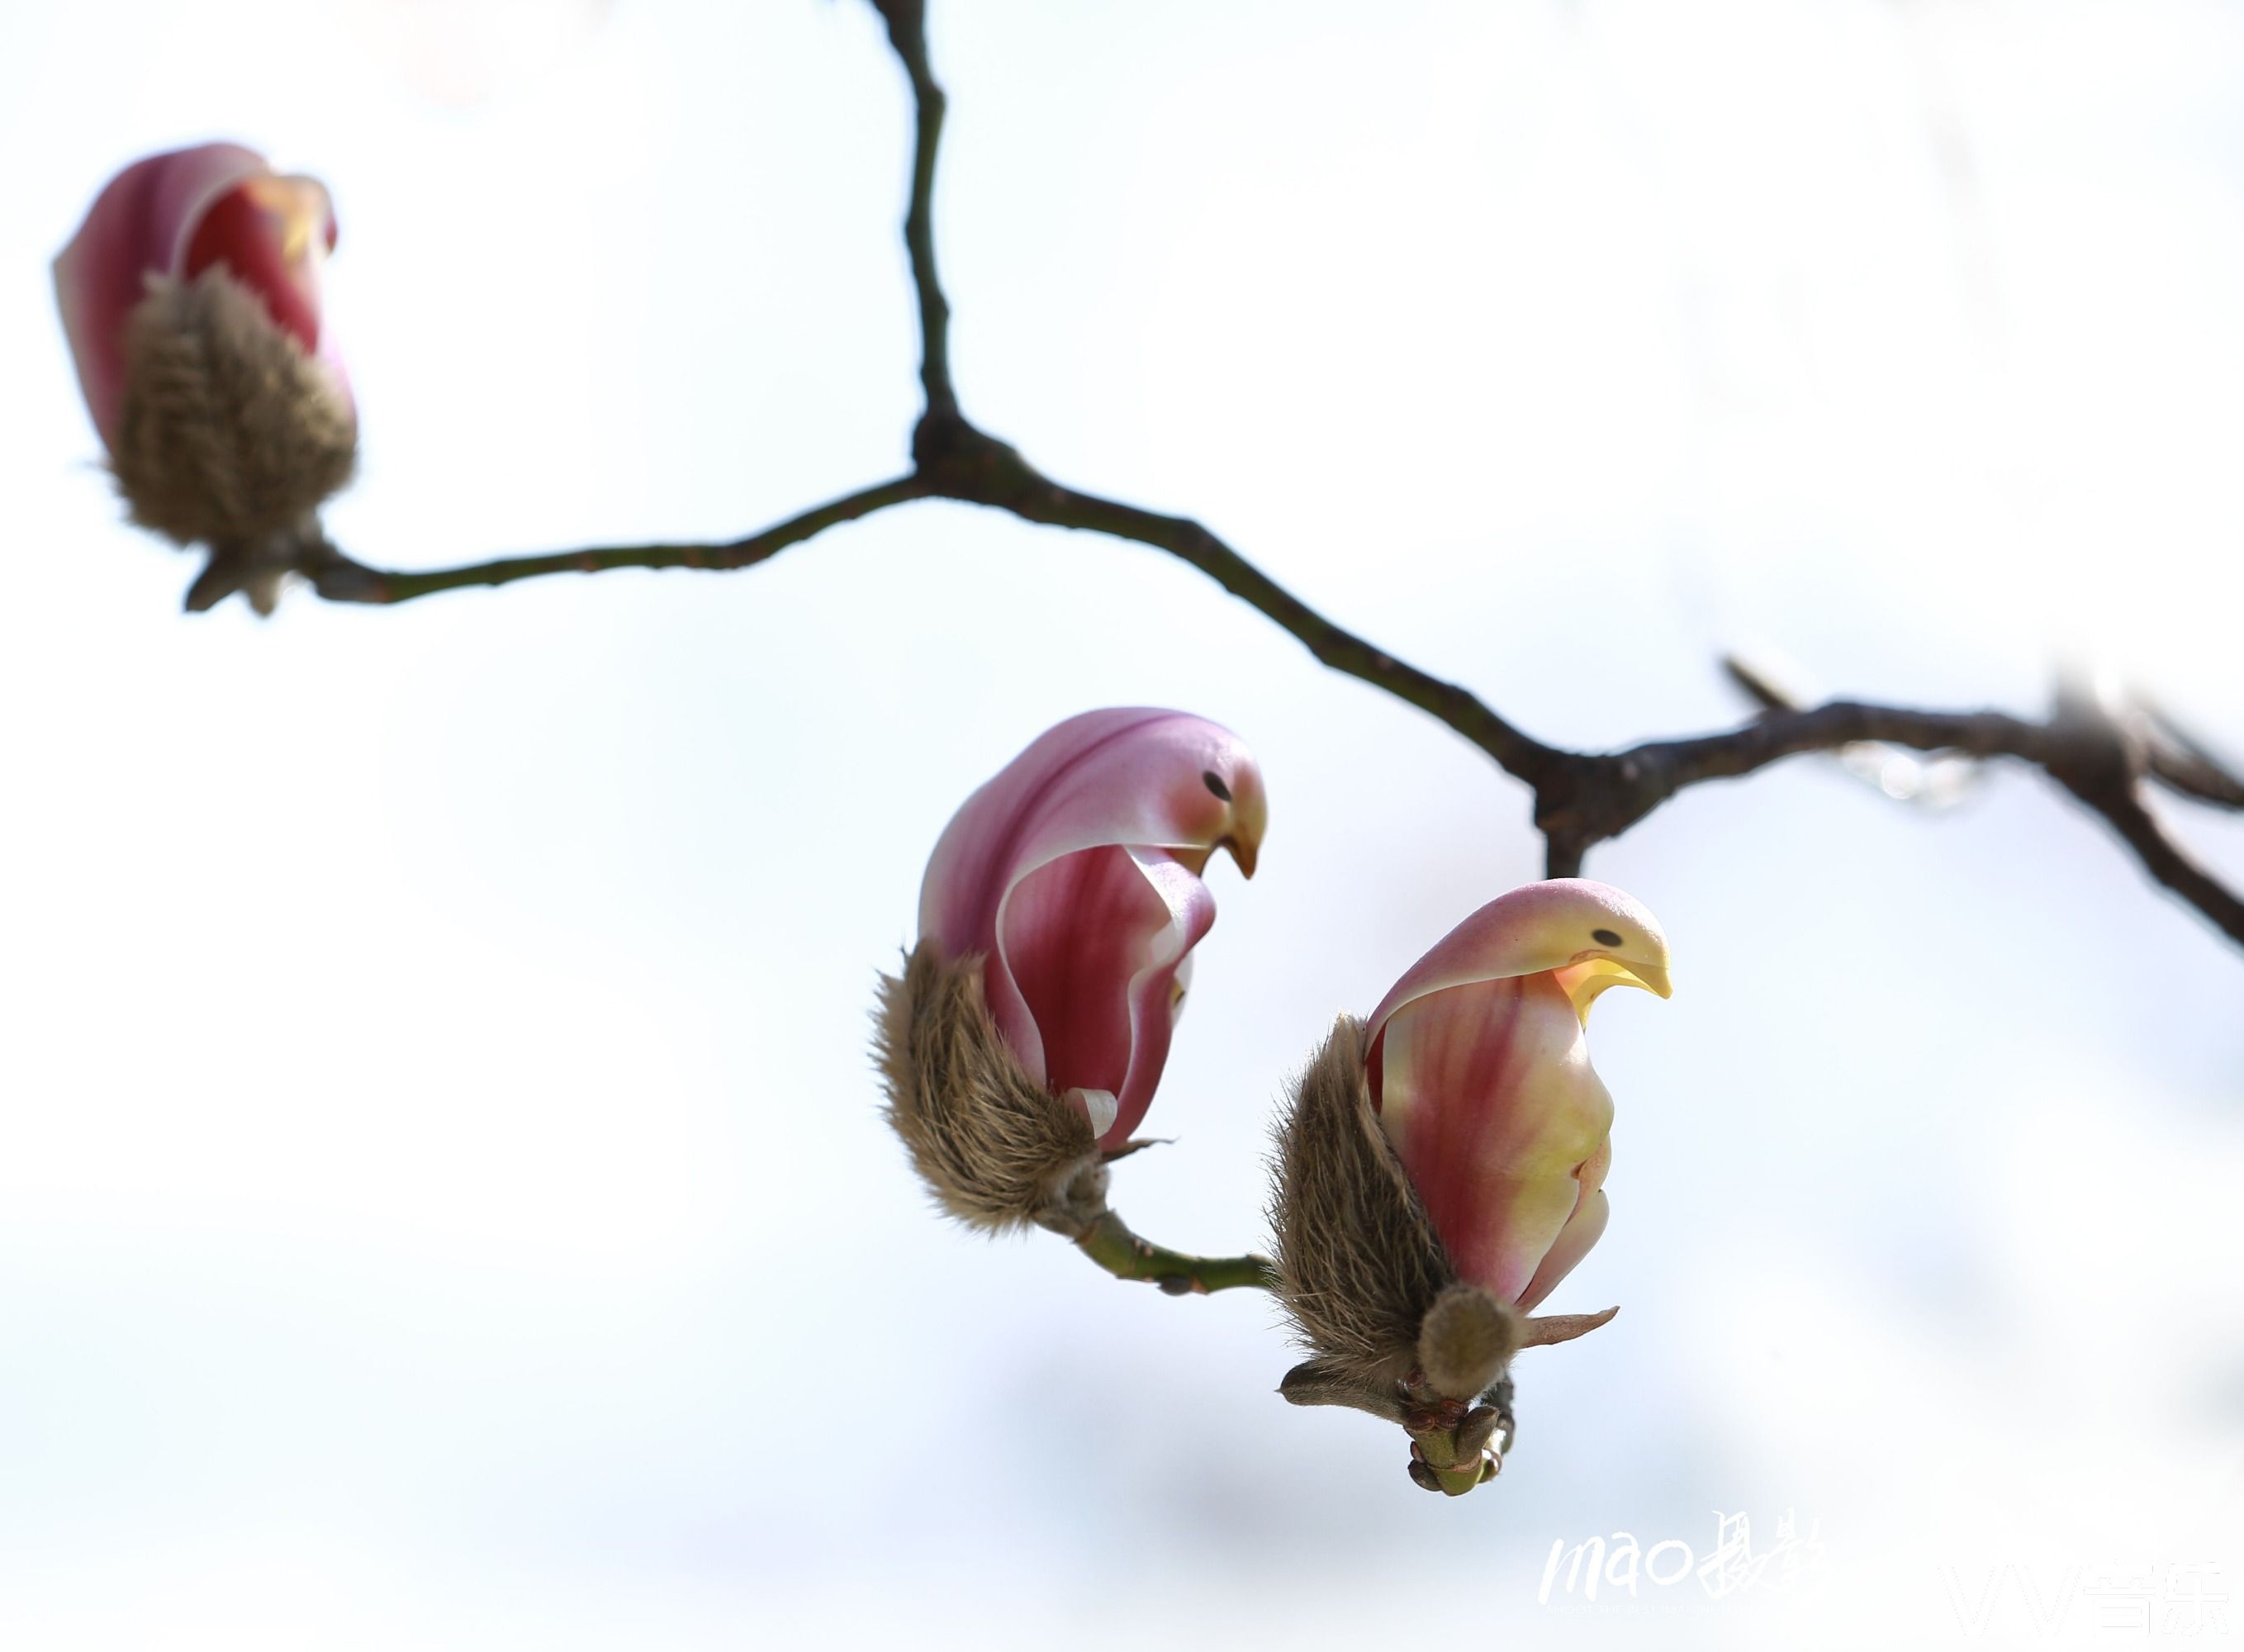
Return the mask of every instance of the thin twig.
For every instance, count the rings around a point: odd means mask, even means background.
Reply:
[[[2141,799],[2141,782],[2147,761],[2139,746],[2103,708],[2072,701],[2048,722],[2034,722],[2000,712],[1936,713],[1839,701],[1806,711],[1774,713],[1723,734],[1643,744],[1608,755],[1569,755],[1562,761],[1576,773],[1563,787],[1538,789],[1538,821],[1556,847],[1561,841],[1586,844],[1619,836],[1678,792],[1709,780],[1740,777],[1788,757],[1870,740],[1923,750],[1952,750],[1979,758],[2011,757],[2038,767],[2113,827],[2157,881],[2196,908],[2233,940],[2244,946],[2244,901],[2200,865],[2170,836]]]
[[[335,600],[391,603],[468,586],[496,586],[551,573],[632,567],[745,568],[835,525],[916,499],[937,496],[1003,510],[1029,521],[1108,534],[1160,550],[1195,567],[1302,642],[1317,660],[1423,710],[1462,735],[1534,792],[1534,822],[1546,837],[1546,875],[1577,876],[1589,849],[1626,830],[1680,791],[1708,781],[1741,777],[1790,756],[1869,742],[2023,762],[2040,768],[2112,827],[2153,876],[2244,946],[2244,901],[2193,861],[2167,834],[2140,796],[2146,778],[2219,807],[2244,808],[2244,782],[2162,717],[2146,716],[2144,729],[2065,709],[2045,723],[1994,711],[1943,714],[1841,701],[1808,709],[1789,709],[1781,691],[1734,669],[1733,675],[1769,710],[1751,723],[1714,735],[1646,742],[1617,753],[1575,753],[1548,746],[1515,728],[1470,691],[1423,671],[1337,625],[1286,590],[1199,523],[1078,491],[1040,475],[1011,447],[971,425],[960,409],[949,360],[949,306],[937,274],[932,200],[945,100],[927,51],[924,0],[874,0],[909,83],[917,119],[904,234],[920,319],[924,410],[912,437],[913,472],[828,504],[730,545],[618,547],[502,559],[450,570],[405,572],[364,568],[327,546],[302,568],[321,595]]]
[[[2187,729],[2178,723],[2160,704],[2138,698],[2138,703],[2149,727],[2145,743],[2150,775],[2172,789],[2196,800],[2229,809],[2244,809],[2244,777]]]
[[[496,586],[549,574],[598,572],[624,568],[733,570],[753,565],[830,527],[909,500],[927,497],[929,490],[915,474],[854,492],[739,540],[725,544],[681,543],[598,548],[493,560],[459,567],[417,572],[368,568],[335,552],[304,570],[318,593],[329,600],[394,605],[442,592],[473,586]]]
[[[2173,748],[2154,740],[2146,746],[2149,775],[2174,792],[2212,806],[2232,810],[2244,809],[2244,781],[2199,753],[2185,748]]]
[[[950,309],[939,280],[934,240],[933,197],[939,140],[946,108],[945,96],[934,77],[926,42],[924,0],[873,0],[887,23],[890,39],[911,83],[916,116],[913,174],[904,235],[917,295],[923,346],[922,378],[929,419],[956,417],[960,410],[950,375],[948,344]]]
[[[1330,620],[1282,587],[1200,524],[1077,491],[1038,477],[1023,466],[1034,483],[1004,498],[981,499],[1033,522],[1105,533],[1165,551],[1196,568],[1299,640],[1323,666],[1360,679],[1430,714],[1470,741],[1513,775],[1536,784],[1564,755],[1517,730],[1471,692],[1413,667]]]

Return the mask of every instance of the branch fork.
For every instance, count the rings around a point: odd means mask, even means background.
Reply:
[[[1545,836],[1547,876],[1578,876],[1589,850],[1628,830],[1680,791],[1712,780],[1740,777],[1797,754],[1843,752],[1869,744],[1977,759],[2007,757],[2037,768],[2111,825],[2156,880],[2244,946],[2244,901],[2187,855],[2143,802],[2148,782],[2214,808],[2244,810],[2244,777],[2144,702],[2078,714],[2065,704],[2042,723],[1994,711],[1945,714],[1842,701],[1807,708],[1753,667],[1730,661],[1731,676],[1762,705],[1762,716],[1722,733],[1644,742],[1617,752],[1572,752],[1548,745],[1517,728],[1469,690],[1424,672],[1333,622],[1288,592],[1198,522],[1084,493],[1040,474],[1012,445],[977,428],[963,414],[951,374],[949,304],[937,271],[933,195],[946,102],[927,50],[925,0],[873,0],[910,86],[916,111],[913,164],[903,234],[920,325],[924,410],[909,441],[913,469],[729,544],[618,546],[515,558],[421,572],[381,570],[357,564],[321,539],[295,571],[326,600],[395,604],[441,592],[564,572],[676,567],[723,571],[747,568],[842,523],[930,497],[976,504],[1040,524],[1097,532],[1151,546],[1193,565],[1298,639],[1316,659],[1440,720],[1531,789],[1534,825]],[[190,601],[201,606],[248,581],[206,575]]]

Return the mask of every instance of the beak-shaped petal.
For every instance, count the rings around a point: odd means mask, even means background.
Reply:
[[[1625,966],[1632,984],[1649,991],[1660,999],[1665,999],[1673,997],[1673,990],[1666,967],[1664,964],[1639,964]]]
[[[1614,958],[1593,956],[1552,972],[1585,1026],[1592,1005],[1603,992],[1613,986],[1630,986],[1644,989],[1664,999],[1672,996],[1672,989],[1664,964],[1628,964]]]
[[[1259,838],[1247,836],[1241,834],[1235,833],[1220,841],[1217,846],[1229,852],[1244,879],[1251,880],[1254,875],[1259,852]]]
[[[1244,879],[1253,879],[1267,822],[1267,800],[1260,772],[1250,759],[1234,768],[1224,789],[1231,794],[1232,823],[1230,829],[1219,842],[1219,846],[1228,850]],[[1203,774],[1203,785],[1206,786],[1209,775]]]
[[[1404,973],[1367,1024],[1367,1078],[1382,1125],[1462,1276],[1522,1307],[1534,1307],[1586,1253],[1605,1229],[1604,1175],[1610,1158],[1611,1098],[1589,1063],[1585,1032],[1589,1005],[1609,986],[1634,985],[1668,996],[1666,942],[1653,916],[1622,891],[1585,880],[1554,880],[1513,891],[1475,912]]]
[[[73,361],[95,424],[105,441],[113,440],[124,389],[125,319],[145,296],[148,276],[182,274],[188,241],[214,200],[247,181],[272,175],[264,157],[238,145],[218,143],[153,155],[129,166],[103,189],[78,231],[54,263],[57,297]]]
[[[1245,870],[1252,867],[1263,825],[1263,784],[1252,756],[1229,731],[1189,714],[1135,708],[1085,714],[1051,728],[966,802],[940,839],[922,889],[921,930],[952,957],[985,954],[985,998],[1000,1032],[1031,1074],[1055,1092],[1109,1093],[1115,1100],[1099,1135],[1107,1147],[1126,1141],[1148,1108],[1169,1047],[1178,969],[1213,921],[1213,902],[1199,874],[1216,846],[1229,846]]]
[[[1592,879],[1558,879],[1522,886],[1481,907],[1457,926],[1405,972],[1368,1019],[1368,1036],[1375,1039],[1386,1019],[1410,999],[1454,985],[1553,972],[1583,961],[1586,952],[1615,958],[1639,974],[1637,981],[1666,997],[1666,951],[1664,934],[1650,912],[1626,892]]]
[[[1386,1133],[1462,1276],[1515,1303],[1527,1289],[1580,1202],[1579,1168],[1597,1156],[1612,1127],[1612,1100],[1587,1061],[1579,1018],[1547,972],[1455,986],[1413,1000],[1390,1018],[1372,1051],[1374,1093]]]

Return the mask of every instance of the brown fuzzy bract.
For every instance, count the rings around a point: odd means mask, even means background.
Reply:
[[[1421,1327],[1430,1310],[1456,1280],[1456,1271],[1374,1114],[1364,1073],[1364,1025],[1344,1014],[1296,1084],[1291,1110],[1279,1125],[1270,1218],[1274,1233],[1278,1295],[1321,1369],[1371,1388],[1403,1381],[1417,1362]]]
[[[125,386],[112,453],[113,468],[135,520],[181,543],[255,539],[294,530],[322,501],[349,481],[355,457],[355,417],[335,376],[271,319],[260,299],[220,266],[190,281],[157,279],[126,321]]]
[[[1487,1391],[1503,1373],[1520,1345],[1521,1319],[1517,1310],[1480,1286],[1460,1282],[1450,1285],[1437,1297],[1423,1319],[1417,1342],[1417,1358],[1426,1381],[1437,1393],[1453,1399],[1473,1399]]]
[[[1065,1227],[1070,1206],[1103,1193],[1105,1173],[1089,1122],[1078,1111],[1036,1083],[1004,1042],[985,1005],[980,955],[946,963],[930,941],[923,941],[909,957],[902,978],[882,977],[875,1044],[889,1097],[887,1116],[909,1152],[913,1164],[948,1213],[970,1225],[995,1231],[1031,1223]]]

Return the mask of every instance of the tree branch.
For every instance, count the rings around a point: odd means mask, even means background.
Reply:
[[[932,201],[938,147],[947,101],[933,74],[925,35],[924,0],[873,0],[886,22],[891,42],[906,71],[914,96],[916,121],[913,172],[904,235],[917,297],[923,345],[922,378],[929,418],[956,418],[960,410],[950,376],[948,344],[950,309],[940,283],[935,251]]]
[[[1787,757],[1874,741],[1919,750],[1950,750],[1979,758],[2008,757],[2036,766],[2113,827],[2157,881],[2197,909],[2233,940],[2244,946],[2244,901],[2200,865],[2166,832],[2142,800],[2142,783],[2153,761],[2140,739],[2100,703],[2069,693],[2048,722],[2035,722],[1996,711],[1944,714],[1841,701],[1808,710],[1777,712],[1723,734],[1645,743],[1612,755],[1564,755],[1565,779],[1538,789],[1537,823],[1549,838],[1555,856],[1563,844],[1579,850],[1621,834],[1679,791],[1707,781],[1740,777]]]
[[[2227,809],[2244,809],[2244,778],[2153,701],[2139,701],[2149,775],[2178,793]]]
[[[328,599],[390,604],[462,586],[496,586],[551,573],[632,567],[746,568],[837,524],[916,499],[938,496],[1005,511],[1027,521],[1106,534],[1156,548],[1195,567],[1300,640],[1321,663],[1366,682],[1443,721],[1533,791],[1535,824],[1547,837],[1546,875],[1578,876],[1587,850],[1628,829],[1678,792],[1708,781],[1741,777],[1790,756],[1873,742],[2035,765],[2110,824],[2154,877],[2244,946],[2244,903],[2172,840],[2140,795],[2146,779],[2215,806],[2244,809],[2244,782],[2161,715],[2149,710],[2126,719],[2067,701],[2047,723],[1994,711],[1943,714],[1842,701],[1801,710],[1758,674],[1733,663],[1732,675],[1770,711],[1752,722],[1719,734],[1645,742],[1617,753],[1574,753],[1548,746],[1517,728],[1469,690],[1424,672],[1337,625],[1282,587],[1200,524],[1076,491],[1041,475],[1012,448],[975,427],[960,410],[949,357],[950,309],[937,274],[932,202],[945,98],[933,73],[926,40],[925,0],[874,0],[915,97],[915,150],[904,234],[920,321],[924,409],[911,437],[911,474],[847,496],[727,545],[661,545],[568,552],[417,573],[365,568],[314,538],[296,568]]]
[[[2106,820],[2135,853],[2153,878],[2211,919],[2233,941],[2244,947],[2244,903],[2173,839],[2134,789],[2092,796],[2065,780],[2068,789]]]
[[[498,586],[522,579],[563,572],[592,573],[622,568],[733,570],[753,565],[832,526],[929,494],[925,485],[915,474],[864,489],[802,513],[749,537],[727,544],[667,544],[589,549],[495,560],[454,568],[420,572],[384,571],[362,565],[327,546],[301,569],[319,594],[328,600],[394,605],[437,592],[473,586]]]
[[[1038,524],[1098,532],[1159,549],[1194,567],[1299,640],[1321,664],[1372,685],[1436,718],[1482,749],[1508,772],[1535,785],[1555,771],[1565,755],[1521,733],[1470,691],[1425,673],[1342,627],[1291,593],[1200,524],[1076,491],[1044,477],[1012,450],[956,417],[939,425],[931,416],[922,423],[918,445],[929,450],[932,484],[944,497],[996,508]]]

